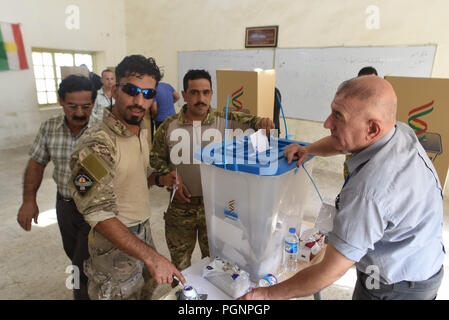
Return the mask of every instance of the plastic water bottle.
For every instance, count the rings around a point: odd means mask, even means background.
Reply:
[[[284,246],[284,269],[289,272],[296,272],[297,267],[298,253],[299,238],[296,234],[296,229],[294,228],[290,228],[289,230],[289,234],[285,237]]]
[[[274,274],[269,273],[263,278],[259,280],[258,286],[261,287],[268,287],[273,285],[279,282],[278,281],[278,280]]]
[[[199,300],[199,297],[197,291],[191,286],[185,286],[182,291],[182,295],[183,299],[181,300]]]

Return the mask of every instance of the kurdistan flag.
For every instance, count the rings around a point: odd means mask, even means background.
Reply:
[[[20,26],[19,24],[12,24],[8,23],[0,22],[0,70],[15,70],[28,69],[28,66],[25,53]]]

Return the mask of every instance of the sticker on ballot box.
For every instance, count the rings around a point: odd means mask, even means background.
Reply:
[[[225,217],[229,218],[233,220],[238,220],[238,214],[235,209],[235,200],[230,200],[227,207],[224,211]]]

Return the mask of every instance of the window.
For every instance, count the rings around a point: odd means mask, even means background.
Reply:
[[[89,71],[93,71],[94,54],[87,52],[80,52],[61,50],[32,48],[32,59],[39,107],[58,103],[57,102],[57,92],[61,79],[61,66],[79,66],[84,64],[88,67]]]

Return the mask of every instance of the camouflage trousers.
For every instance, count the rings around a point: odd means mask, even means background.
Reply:
[[[204,205],[202,197],[192,197],[191,203],[182,203],[173,199],[164,215],[165,225],[165,233],[167,245],[170,253],[172,263],[180,270],[184,270],[191,265],[191,257],[195,247],[197,238],[200,247],[202,258],[209,256],[209,249],[206,224]]]
[[[147,268],[143,262],[125,253],[119,249],[101,234],[92,228],[89,234],[88,243],[90,258],[84,261],[84,271],[88,278],[88,290],[89,298],[93,300],[125,300],[150,299],[156,283],[151,277]],[[154,248],[154,246],[151,234],[149,220],[129,230],[150,246]]]

